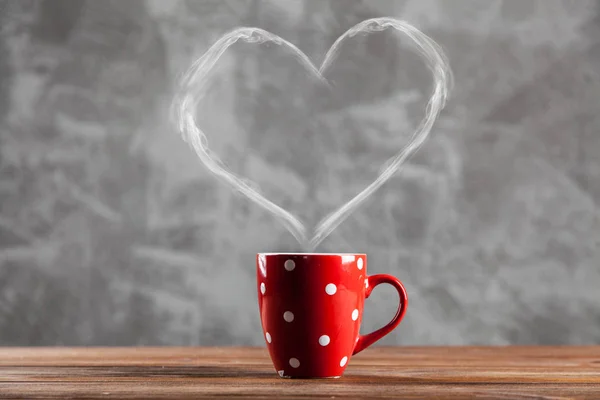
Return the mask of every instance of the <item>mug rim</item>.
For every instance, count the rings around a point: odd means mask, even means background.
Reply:
[[[296,253],[287,253],[283,252],[281,253],[272,252],[268,253],[257,253],[258,256],[275,256],[279,255],[296,256],[366,256],[366,253],[357,252],[353,253],[300,253],[302,252]]]

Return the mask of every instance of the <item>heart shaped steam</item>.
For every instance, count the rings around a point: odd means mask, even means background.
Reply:
[[[414,27],[404,21],[391,18],[375,18],[363,21],[342,34],[329,49],[321,66],[317,68],[305,54],[293,44],[276,35],[258,28],[238,28],[223,36],[211,46],[209,50],[194,63],[183,77],[178,91],[173,102],[171,111],[183,139],[190,145],[207,168],[217,177],[221,179],[281,220],[289,231],[307,251],[312,251],[320,243],[362,203],[389,179],[402,165],[426,140],[436,119],[445,105],[452,82],[452,75],[444,53],[434,41]],[[202,100],[208,80],[208,74],[225,51],[240,39],[248,43],[261,43],[270,42],[288,47],[305,67],[323,82],[327,83],[323,74],[334,60],[343,41],[360,33],[369,33],[382,31],[388,28],[393,28],[403,33],[413,40],[419,53],[432,73],[434,81],[433,93],[427,105],[425,115],[407,145],[385,163],[376,179],[353,198],[317,223],[311,239],[307,237],[307,228],[298,218],[266,198],[255,189],[252,184],[228,171],[216,155],[208,148],[208,139],[195,120],[197,105]]]

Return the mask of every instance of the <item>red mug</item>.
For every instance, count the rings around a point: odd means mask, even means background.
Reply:
[[[279,376],[289,378],[336,378],[342,376],[352,355],[357,354],[395,329],[404,317],[408,303],[407,293],[401,281],[393,276],[382,274],[367,276],[367,258],[365,254],[259,253],[257,257],[257,283],[259,308],[264,336],[271,359]],[[400,302],[396,315],[387,325],[369,334],[360,335],[360,326],[362,319],[364,300],[369,297],[373,289],[381,283],[389,283],[398,291]]]

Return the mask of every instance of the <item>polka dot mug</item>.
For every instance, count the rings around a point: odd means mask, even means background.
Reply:
[[[408,300],[406,291],[402,283],[395,277],[383,274],[367,276],[367,258],[365,254],[259,253],[257,257],[257,283],[259,308],[263,331],[270,356],[276,370],[281,377],[294,378],[329,378],[342,376],[351,356],[360,352],[389,333],[399,325],[407,309]],[[382,283],[389,283],[399,292],[400,302],[397,313],[387,325],[365,336],[359,333],[365,299],[369,297],[374,287]]]

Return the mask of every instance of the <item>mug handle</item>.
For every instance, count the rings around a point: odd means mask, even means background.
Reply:
[[[366,289],[365,298],[368,298],[375,287],[383,283],[387,283],[393,286],[397,291],[399,295],[399,306],[395,316],[387,325],[375,331],[365,335],[359,335],[353,353],[353,355],[358,353],[365,349],[388,334],[399,325],[404,316],[405,315],[408,303],[408,298],[406,290],[400,280],[393,276],[385,274],[378,274],[367,277],[368,286]]]

